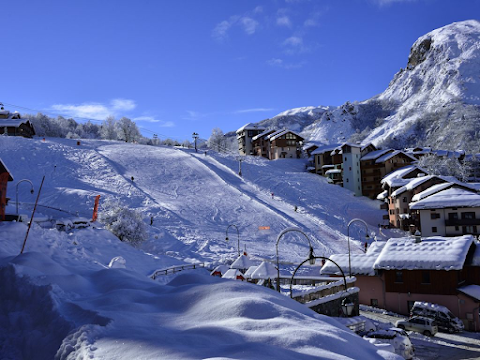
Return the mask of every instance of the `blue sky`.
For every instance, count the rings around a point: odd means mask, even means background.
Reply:
[[[411,45],[419,37],[432,30],[456,21],[473,19],[480,14],[480,0],[213,0],[130,0],[35,1],[34,0],[2,1],[1,43],[2,48],[0,101],[10,110],[33,113],[37,110],[48,114],[104,120],[107,115],[126,116],[136,121],[144,135],[151,137],[156,132],[162,140],[167,137],[179,140],[192,139],[192,132],[198,132],[201,138],[209,138],[214,127],[226,132],[235,130],[249,122],[257,122],[289,109],[306,106],[340,105],[347,101],[362,101],[382,92],[399,69],[406,66]]]

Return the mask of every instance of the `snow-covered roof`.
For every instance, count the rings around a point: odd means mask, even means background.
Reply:
[[[277,277],[278,273],[276,268],[272,263],[266,262],[262,262],[255,270],[252,274],[251,277],[253,279],[272,279]]]
[[[30,121],[27,119],[14,119],[8,118],[10,119],[0,119],[0,127],[18,127],[22,124],[26,124]]]
[[[457,187],[453,187],[436,193],[416,202],[409,203],[409,208],[413,210],[428,209],[446,208],[453,207],[480,207],[480,194],[473,191]]]
[[[302,139],[304,139],[304,138],[295,132],[291,130],[283,130],[282,132],[274,134],[270,137],[271,142],[272,141],[288,133],[291,133],[298,137]]]
[[[428,176],[424,176],[410,179],[407,184],[396,190],[390,196],[395,197],[407,191],[413,190],[413,189],[427,181],[431,180],[433,178],[439,176],[431,175],[426,175]]]
[[[385,182],[390,185],[389,181],[390,182],[394,179],[403,178],[410,173],[416,170],[420,170],[424,173],[427,173],[424,170],[414,165],[408,165],[396,170],[391,172],[382,178],[381,183]]]
[[[458,288],[457,290],[477,300],[480,300],[480,286],[478,285],[469,285]]]
[[[253,137],[252,140],[254,141],[267,135],[271,133],[276,132],[276,130],[272,129],[268,129]]]
[[[422,269],[427,270],[458,270],[462,269],[468,252],[474,240],[473,235],[465,235],[457,237],[432,237],[424,238],[418,243],[412,238],[408,237],[400,238],[393,238],[388,240],[384,248],[378,257],[374,265],[374,269],[381,269],[390,270],[394,269],[401,270],[417,270]]]
[[[266,128],[260,127],[251,123],[247,123],[236,131],[236,133],[238,133],[245,130],[263,130]]]
[[[388,161],[388,160],[397,155],[402,154],[409,158],[413,161],[416,161],[417,159],[399,150],[395,150],[395,151],[387,153],[384,155],[376,159],[376,163],[380,163]]]
[[[235,269],[228,269],[226,273],[222,275],[222,278],[229,279],[237,279],[238,275],[239,276],[243,278],[244,278],[244,275],[239,271],[241,270]]]
[[[331,144],[327,145],[320,146],[315,150],[312,153],[312,155],[316,155],[325,153],[326,152],[330,152],[342,145],[340,144]]]
[[[12,181],[14,180],[13,177],[12,173],[11,173],[1,159],[0,160],[0,173],[7,172],[9,174],[8,181]]]
[[[258,265],[258,262],[254,261],[250,259],[245,255],[241,254],[231,265],[230,268],[233,269],[248,269],[250,266],[254,265]]]
[[[362,156],[360,160],[363,161],[373,160],[389,152],[393,151],[393,149],[380,149],[382,150],[378,150],[370,152],[363,156]]]
[[[379,200],[383,200],[387,198],[388,196],[388,191],[386,190],[381,193],[377,195],[376,199]]]
[[[412,197],[412,202],[415,202],[421,200],[438,192],[453,186],[455,185],[451,183],[440,183],[442,184],[437,184],[432,186],[425,190],[417,194]]]
[[[375,262],[386,243],[385,241],[374,241],[368,248],[366,253],[360,254],[350,254],[350,260],[352,272],[352,275],[366,275],[371,276],[375,275],[374,266],[373,266]],[[336,262],[342,269],[344,275],[348,276],[349,268],[349,258],[348,254],[335,254],[329,257],[330,259]],[[340,275],[341,274],[337,266],[333,263],[327,260],[326,262],[320,271],[320,274]]]
[[[342,170],[340,169],[329,169],[331,170],[327,170],[325,173],[326,175],[331,174],[335,174],[342,173]]]
[[[218,272],[223,275],[224,274],[229,270],[229,266],[225,265],[218,265],[210,274],[212,275],[217,272]]]
[[[251,279],[251,276],[254,271],[259,267],[255,265],[253,265],[249,267],[245,273],[244,276],[247,279]]]

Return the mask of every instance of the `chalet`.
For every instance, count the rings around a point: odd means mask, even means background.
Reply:
[[[7,189],[7,184],[9,181],[13,181],[13,178],[10,172],[5,165],[1,159],[0,160],[0,221],[4,221],[5,219],[5,211],[7,203],[7,197],[6,199]]]
[[[374,242],[365,254],[352,254],[350,263],[347,254],[338,254],[330,256],[343,270],[347,274],[350,266],[352,274],[356,279],[355,285],[360,288],[359,299],[360,303],[381,308],[401,314],[408,315],[415,301],[430,302],[445,306],[454,314],[463,321],[467,329],[476,331],[480,330],[480,321],[478,312],[480,288],[480,260],[480,247],[475,243],[473,235],[466,235],[455,237],[435,237],[423,238],[417,237],[393,238],[385,242]],[[327,263],[322,267],[321,274],[338,275],[338,269]]]
[[[272,129],[268,129],[270,130],[266,130],[252,138],[253,153],[255,156],[259,156],[264,157],[269,159],[270,157],[270,145],[269,140],[267,136],[276,132],[276,130]]]
[[[253,151],[252,138],[257,135],[263,132],[266,129],[250,123],[248,123],[236,131],[239,150],[240,155],[252,155]]]
[[[273,160],[283,158],[300,158],[302,154],[301,147],[304,138],[294,132],[290,130],[284,130],[267,136],[270,142],[270,160]]]
[[[22,136],[27,138],[31,138],[35,135],[35,131],[32,123],[28,120],[22,119],[19,113],[12,113],[1,106],[0,109],[0,135],[5,134],[9,136]]]
[[[456,236],[464,234],[480,235],[480,195],[474,189],[470,188],[466,185],[461,185],[448,183],[434,186],[413,197],[413,201],[408,205],[413,213],[414,211],[419,222],[418,227],[423,236]]]
[[[373,151],[365,155],[360,159],[360,163],[362,178],[362,195],[366,196],[372,199],[376,199],[378,194],[382,191],[382,185],[381,181],[384,176],[415,161],[415,158],[401,151],[390,149],[385,149],[383,150],[379,150]]]
[[[338,148],[342,145],[340,144],[334,144],[328,145],[320,146],[310,154],[314,157],[315,173],[320,175],[325,176],[327,171],[331,169],[341,169],[342,161],[342,156],[339,151],[333,151]]]
[[[388,198],[389,222],[391,226],[403,229],[403,230],[408,231],[412,223],[415,219],[410,220],[410,211],[409,204],[412,200],[413,196],[436,184],[457,181],[452,177],[447,177],[428,175],[410,179],[408,183],[392,192]]]

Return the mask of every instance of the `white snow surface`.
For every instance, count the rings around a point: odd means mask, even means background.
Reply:
[[[446,237],[432,237],[422,238],[421,242],[417,243],[413,238],[398,238],[388,240],[385,246],[379,255],[374,265],[374,269],[381,269],[392,270],[390,269],[405,270],[421,269],[430,270],[461,270],[465,262],[467,254],[474,240],[473,235],[464,235],[464,236],[444,238]]]
[[[240,244],[252,257],[273,259],[275,255],[275,236],[285,228],[299,227],[308,235],[317,254],[346,252],[346,224],[351,218],[360,217],[374,230],[382,214],[376,202],[356,197],[344,189],[327,184],[321,177],[304,172],[302,161],[283,161],[273,162],[247,157],[243,164],[243,179],[235,173],[238,166],[234,156],[223,155],[207,156],[187,150],[153,147],[113,142],[83,140],[79,147],[74,140],[50,139],[46,140],[0,137],[1,157],[16,179],[31,179],[35,187],[35,194],[30,194],[30,187],[22,184],[18,187],[20,213],[30,216],[42,177],[46,175],[34,220],[45,219],[41,226],[34,222],[25,245],[25,253],[20,253],[27,230],[26,223],[0,223],[0,322],[0,351],[3,359],[254,359],[309,359],[313,357],[325,359],[393,359],[392,355],[378,350],[332,319],[315,313],[303,305],[269,289],[243,282],[211,277],[206,269],[191,270],[153,280],[148,277],[154,270],[180,264],[206,262],[214,266],[236,257],[236,246],[225,242],[225,229],[234,222],[240,230]],[[91,217],[94,199],[99,193],[102,205],[106,199],[111,198],[144,215],[149,232],[149,238],[139,249],[122,242],[98,223],[83,229],[57,230],[54,225],[59,218]],[[300,262],[308,255],[308,244],[302,236],[287,232],[278,246],[281,261]],[[15,186],[11,181],[6,195],[11,198],[7,213],[15,212]],[[361,252],[360,242],[354,240],[351,232],[352,252]],[[270,226],[270,230],[259,230],[257,226]]]
[[[414,210],[459,207],[480,207],[480,195],[475,192],[461,188],[457,188],[453,187],[436,193],[416,202],[410,203],[410,209]]]

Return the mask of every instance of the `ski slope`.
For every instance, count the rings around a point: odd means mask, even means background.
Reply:
[[[306,258],[310,241],[317,255],[326,256],[347,251],[347,223],[354,218],[361,218],[369,224],[369,232],[377,232],[383,213],[379,208],[379,203],[368,199],[355,197],[347,190],[327,183],[324,178],[304,171],[305,165],[302,160],[290,159],[271,161],[254,157],[245,157],[242,162],[242,178],[238,174],[238,162],[236,156],[211,152],[206,153],[182,148],[160,147],[95,140],[82,140],[79,146],[76,140],[51,138],[45,140],[1,137],[0,141],[1,157],[16,180],[8,186],[8,195],[11,199],[10,210],[14,206],[16,183],[21,179],[31,179],[37,191],[44,174],[45,180],[39,202],[39,214],[53,218],[78,216],[91,217],[95,195],[101,195],[101,205],[109,198],[116,199],[129,208],[141,211],[148,225],[153,216],[153,225],[149,227],[150,239],[142,245],[144,250],[157,255],[168,255],[186,262],[206,261],[219,262],[236,257],[238,243],[250,256],[268,259],[275,259],[275,244],[279,233],[286,228],[295,227],[301,229],[309,238],[295,231],[284,235],[279,244],[279,256],[282,261],[297,263]],[[21,213],[29,214],[36,196],[30,194],[29,184],[20,184],[18,188]],[[361,251],[365,230],[362,224],[356,223],[350,228],[352,252]],[[229,242],[225,242],[227,226],[236,224],[239,233],[231,226],[228,232]],[[270,227],[261,231],[259,227]]]

